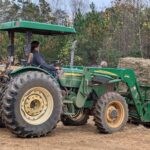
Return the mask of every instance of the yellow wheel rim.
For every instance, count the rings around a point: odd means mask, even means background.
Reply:
[[[27,123],[34,125],[38,125],[43,123],[48,120],[51,115],[53,111],[54,104],[53,102],[53,98],[50,92],[44,88],[40,87],[34,87],[27,91],[23,96],[21,100],[20,107],[20,111],[23,118]]]
[[[118,101],[114,101],[110,103],[109,103],[107,107],[105,112],[105,116],[108,126],[112,128],[117,128],[122,124],[125,117],[125,112],[124,107],[122,103]]]

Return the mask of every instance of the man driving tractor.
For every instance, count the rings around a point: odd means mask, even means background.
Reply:
[[[37,66],[43,68],[41,69],[46,69],[48,71],[52,72],[53,75],[56,75],[57,70],[59,70],[59,67],[55,67],[52,63],[52,65],[48,65],[41,54],[40,54],[39,50],[40,52],[40,43],[37,41],[33,41],[31,44],[31,52],[30,54],[28,63],[29,63],[33,66]]]

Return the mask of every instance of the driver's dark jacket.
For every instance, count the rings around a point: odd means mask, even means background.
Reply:
[[[37,66],[48,71],[55,72],[56,72],[56,70],[54,66],[52,65],[48,65],[41,54],[37,51],[34,51],[33,54],[33,58],[31,64],[33,66]]]

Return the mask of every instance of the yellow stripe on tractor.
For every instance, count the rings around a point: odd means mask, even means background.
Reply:
[[[64,76],[83,76],[83,74],[75,73],[64,73]]]
[[[111,72],[100,70],[98,70],[93,72],[98,73],[99,73],[112,76],[116,76],[117,78],[118,75]]]

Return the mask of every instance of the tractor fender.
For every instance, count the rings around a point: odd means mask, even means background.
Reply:
[[[37,71],[42,72],[52,77],[53,78],[54,78],[52,74],[49,72],[45,70],[38,67],[29,66],[27,67],[23,67],[15,70],[10,73],[10,76],[14,77],[15,76],[28,71]]]

